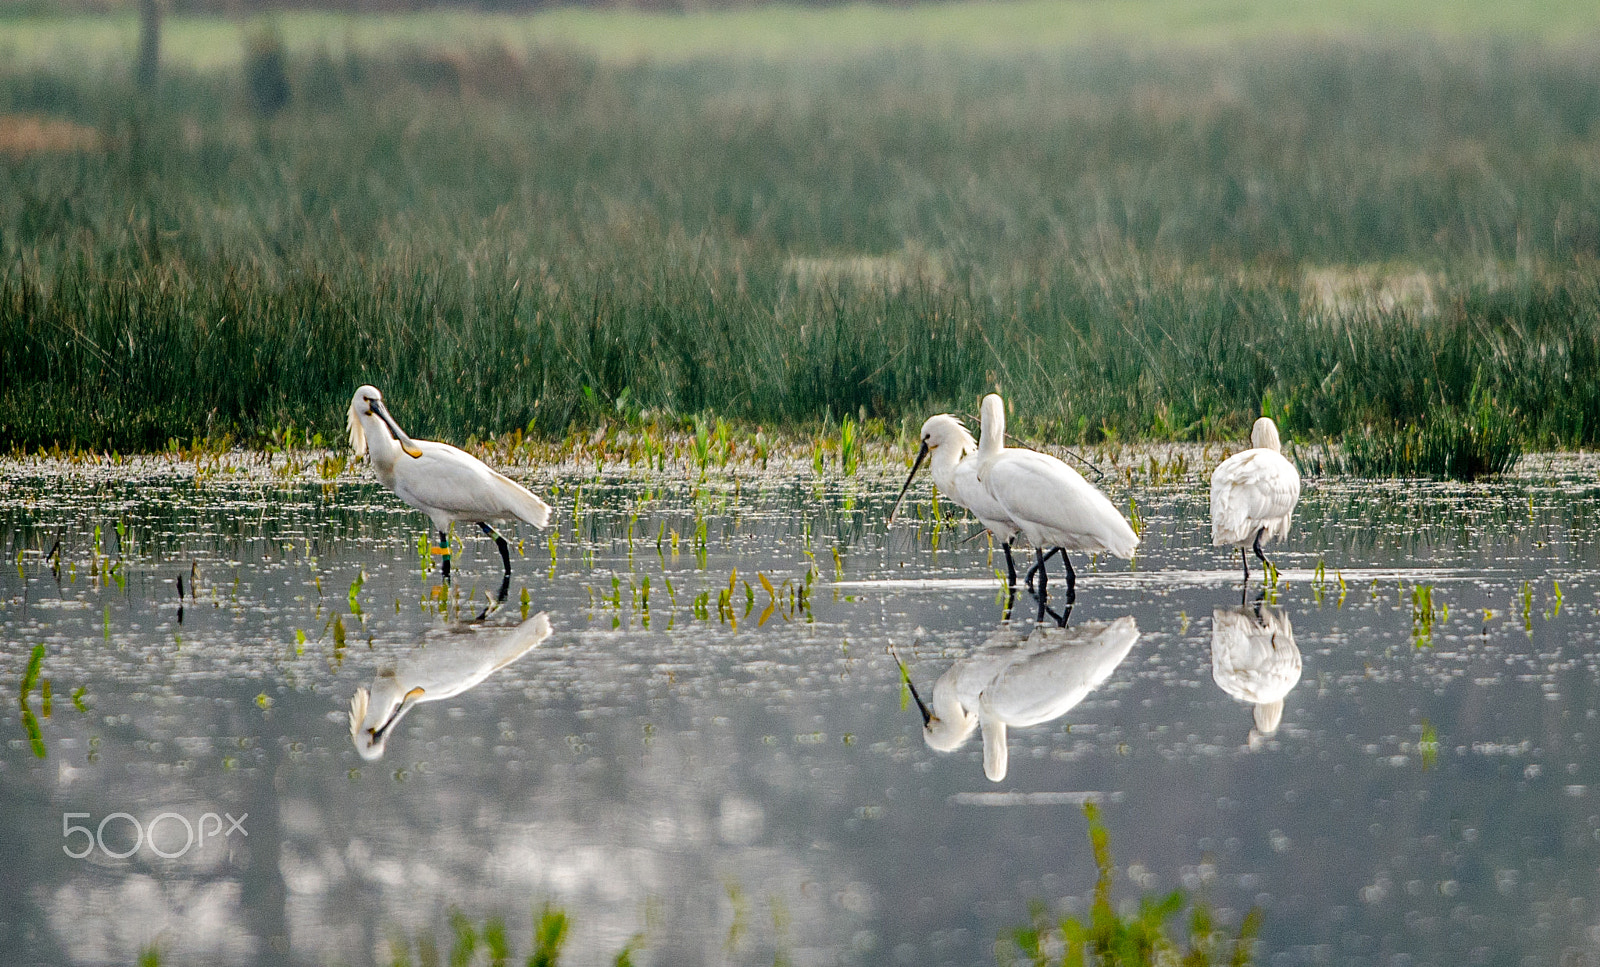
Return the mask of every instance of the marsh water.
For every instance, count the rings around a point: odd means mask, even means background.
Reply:
[[[904,468],[890,465],[848,476],[801,467],[622,472],[573,467],[512,472],[556,505],[555,531],[514,533],[513,578],[498,607],[499,557],[488,540],[460,532],[450,588],[419,541],[425,522],[369,478],[347,473],[333,483],[267,471],[197,474],[183,462],[87,466],[28,460],[0,469],[0,686],[1,938],[8,964],[125,964],[153,945],[173,964],[388,963],[395,939],[448,934],[447,914],[504,918],[516,950],[528,950],[532,911],[549,903],[571,916],[570,962],[605,963],[639,934],[638,963],[984,964],[1037,900],[1060,914],[1085,911],[1096,878],[1082,803],[1099,801],[1114,853],[1119,901],[1182,887],[1230,926],[1261,910],[1261,964],[1499,964],[1600,962],[1599,666],[1591,646],[1600,623],[1600,464],[1577,458],[1528,458],[1515,476],[1480,485],[1309,479],[1275,588],[1243,597],[1236,558],[1208,546],[1204,473],[1108,475],[1101,486],[1142,521],[1138,561],[1079,561],[1078,599],[1063,630],[1023,592],[1007,617],[992,548],[971,521],[934,528],[926,481],[910,521],[884,524]],[[934,705],[983,692],[971,734],[928,742],[890,646]],[[364,687],[373,704],[423,688],[366,759],[351,736],[350,701]]]

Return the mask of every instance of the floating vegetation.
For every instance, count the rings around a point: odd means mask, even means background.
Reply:
[[[1174,964],[1196,967],[1219,965],[1240,967],[1253,961],[1253,947],[1263,919],[1258,907],[1247,912],[1236,934],[1229,936],[1218,927],[1208,906],[1202,901],[1190,901],[1182,890],[1141,897],[1135,914],[1122,914],[1112,902],[1113,867],[1108,831],[1101,821],[1098,807],[1091,801],[1083,806],[1098,873],[1087,922],[1071,915],[1055,921],[1041,903],[1034,906],[1030,925],[1013,930],[996,945],[996,957],[1004,967],[1016,964],[1017,953],[1037,967],[1076,965],[1139,967]],[[1173,936],[1167,922],[1181,914],[1188,903],[1187,950]]]

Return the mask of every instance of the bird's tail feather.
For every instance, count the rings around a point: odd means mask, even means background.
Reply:
[[[1107,550],[1116,557],[1124,559],[1131,559],[1134,555],[1136,549],[1140,542],[1139,538],[1124,521],[1125,533],[1114,534],[1111,540],[1107,541]]]
[[[547,526],[551,510],[548,504],[525,488],[496,471],[496,476],[505,484],[513,513],[521,520],[540,528]]]

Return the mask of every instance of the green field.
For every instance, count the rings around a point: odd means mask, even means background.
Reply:
[[[298,12],[272,15],[291,52],[380,53],[396,44],[472,47],[492,43],[513,47],[560,46],[609,62],[683,62],[712,57],[787,59],[873,54],[886,48],[944,49],[993,54],[1060,50],[1092,44],[1228,47],[1252,41],[1361,39],[1412,34],[1447,40],[1504,39],[1563,47],[1593,45],[1600,33],[1593,6],[1580,0],[1494,3],[1483,0],[1325,0],[1011,0],[988,3],[939,3],[914,6],[851,4],[832,7],[763,6],[682,14],[563,8],[523,16],[441,11],[386,15]],[[120,16],[6,16],[0,12],[0,61],[23,66],[79,61],[100,64],[132,60],[138,25],[131,13]],[[242,55],[241,33],[250,23],[210,17],[172,17],[167,21],[166,54],[172,66],[196,70],[236,68]]]
[[[643,409],[671,422],[707,412],[776,429],[806,429],[848,414],[911,427],[937,408],[971,409],[988,388],[1007,394],[1019,429],[1061,442],[1113,439],[1236,439],[1265,406],[1301,441],[1353,440],[1351,470],[1440,470],[1441,453],[1600,442],[1600,37],[1579,5],[1166,3],[1094,2],[754,10],[672,17],[566,10],[518,18],[435,14],[365,20],[285,13],[274,27],[172,20],[160,88],[146,97],[130,87],[131,21],[0,19],[0,116],[71,120],[90,140],[75,150],[17,146],[0,159],[0,446],[161,447],[169,439],[229,435],[249,443],[292,424],[336,439],[352,388],[371,381],[414,418],[413,433],[459,439],[524,428],[549,436]],[[263,65],[282,52],[290,100],[274,117],[259,109]]]

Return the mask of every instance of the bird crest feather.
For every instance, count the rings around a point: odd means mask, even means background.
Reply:
[[[367,453],[367,445],[364,431],[359,418],[355,402],[352,402],[347,415],[347,425],[350,443],[355,455],[362,456]]]

